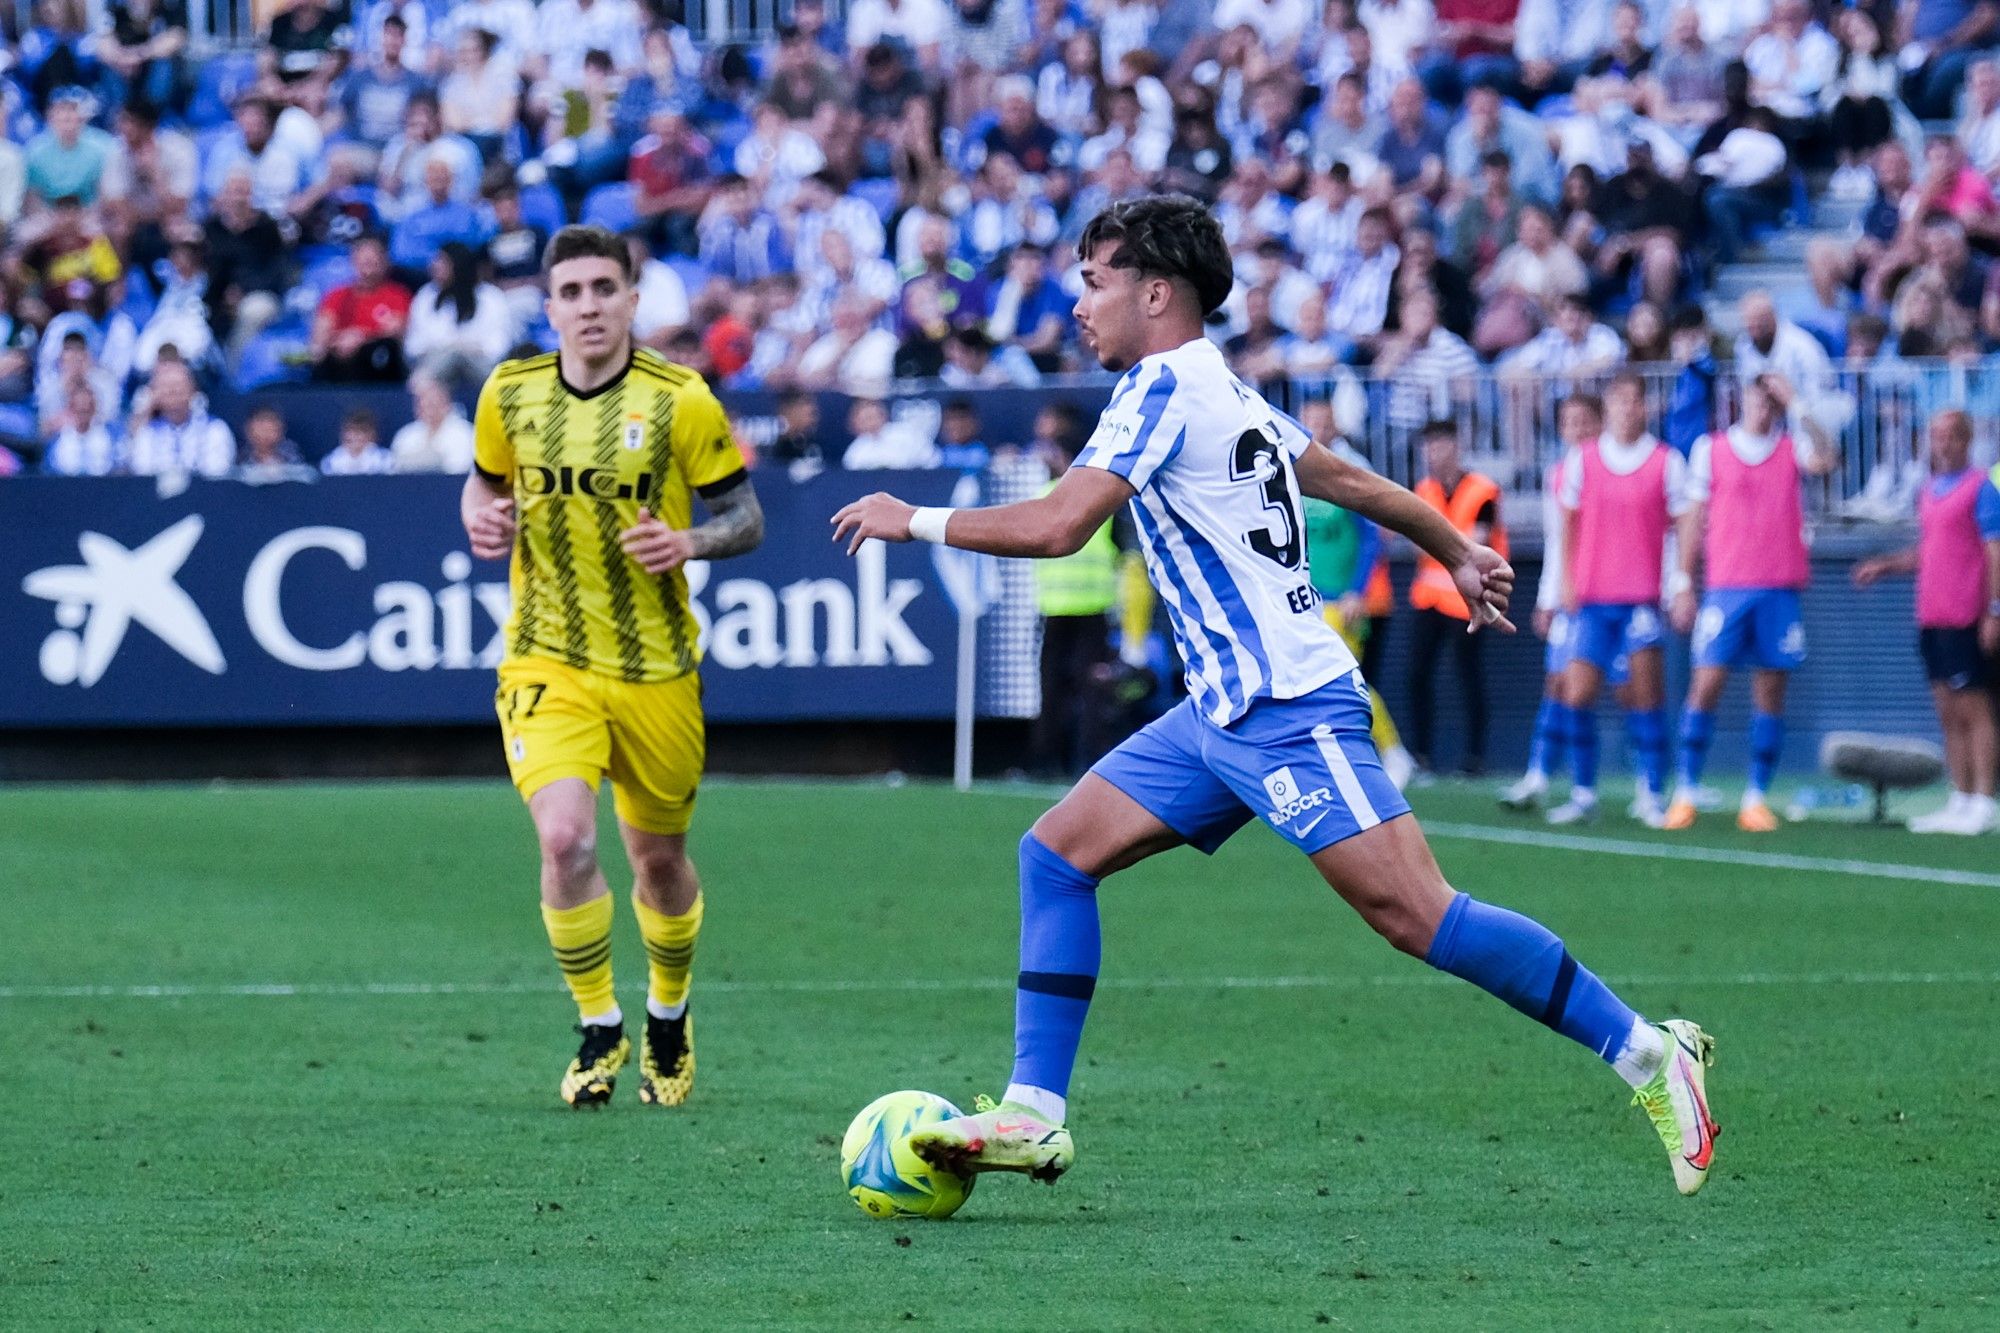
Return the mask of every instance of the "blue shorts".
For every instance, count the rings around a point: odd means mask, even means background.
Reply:
[[[1553,616],[1545,647],[1545,674],[1552,676],[1561,675],[1578,656],[1579,635],[1577,618],[1569,613],[1558,611]],[[1620,651],[1606,671],[1607,681],[1614,685],[1623,685],[1629,677],[1629,653]]]
[[[1748,668],[1794,671],[1802,665],[1807,653],[1798,592],[1792,589],[1717,589],[1706,594],[1693,632],[1692,647],[1695,667]]]
[[[1955,691],[1973,690],[1981,687],[1987,677],[1987,664],[1980,650],[1976,625],[1964,627],[1924,627],[1919,629],[1919,652],[1925,666],[1927,680],[1933,684],[1942,684]]]
[[[1574,659],[1588,662],[1609,676],[1616,670],[1629,669],[1629,654],[1662,645],[1664,637],[1662,620],[1657,606],[1648,604],[1595,604],[1582,606],[1576,614],[1576,640]]]
[[[1260,699],[1230,728],[1217,727],[1185,700],[1116,747],[1092,769],[1201,851],[1211,854],[1252,817],[1262,816],[1282,836],[1309,855],[1411,810],[1383,769],[1370,735],[1371,707],[1368,689],[1358,669],[1303,697],[1288,700]]]

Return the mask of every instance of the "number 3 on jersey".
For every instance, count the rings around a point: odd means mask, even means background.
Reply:
[[[1291,490],[1291,475],[1278,442],[1261,430],[1245,430],[1236,443],[1231,460],[1231,478],[1235,481],[1257,481],[1261,486],[1265,508],[1276,513],[1281,536],[1274,538],[1270,525],[1243,533],[1243,538],[1252,551],[1290,571],[1300,568],[1304,554],[1298,504]]]

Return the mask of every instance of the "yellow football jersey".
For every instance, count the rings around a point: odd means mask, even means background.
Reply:
[[[475,417],[476,468],[490,480],[512,488],[518,527],[510,576],[514,607],[506,630],[507,658],[544,657],[629,682],[664,681],[688,674],[697,664],[697,629],[682,572],[650,576],[621,549],[620,534],[635,523],[641,505],[673,529],[691,525],[693,491],[725,481],[745,468],[720,403],[697,373],[637,348],[627,372],[591,393],[576,393],[560,377],[557,353],[500,364],[483,387]]]

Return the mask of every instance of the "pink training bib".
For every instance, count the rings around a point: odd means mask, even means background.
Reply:
[[[1711,480],[1706,539],[1707,583],[1713,589],[1804,588],[1810,581],[1808,554],[1805,546],[1801,475],[1792,438],[1781,434],[1770,457],[1752,467],[1738,456],[1725,431],[1711,436]]]
[[[1920,628],[1960,628],[1975,625],[1983,613],[1985,601],[1984,551],[1974,510],[1982,478],[1978,471],[1966,470],[1951,478],[1930,480],[1922,490],[1918,507],[1920,527],[1916,606]],[[1935,493],[1940,480],[1951,483],[1942,498]]]
[[[1583,462],[1573,582],[1581,604],[1658,604],[1661,594],[1665,538],[1669,521],[1666,487],[1667,459],[1665,446],[1656,445],[1645,461],[1630,475],[1619,475],[1604,463],[1599,442],[1593,441],[1577,452]]]

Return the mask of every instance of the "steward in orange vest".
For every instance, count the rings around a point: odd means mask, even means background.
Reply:
[[[1446,569],[1427,555],[1420,555],[1409,598],[1415,611],[1410,662],[1410,749],[1422,768],[1432,769],[1435,678],[1440,655],[1449,648],[1455,659],[1464,713],[1459,768],[1468,776],[1483,772],[1487,715],[1486,691],[1481,648],[1484,635],[1465,633],[1469,610]],[[1428,475],[1414,488],[1417,495],[1445,516],[1458,531],[1505,554],[1509,546],[1499,512],[1500,489],[1490,478],[1461,469],[1457,425],[1448,419],[1428,423],[1422,435]]]
[[[1445,516],[1458,531],[1488,546],[1504,557],[1508,554],[1508,536],[1498,517],[1499,485],[1480,473],[1458,471],[1454,477],[1425,476],[1414,489],[1418,496]],[[1460,620],[1469,620],[1469,610],[1447,570],[1429,555],[1420,553],[1410,592],[1412,607],[1434,610]],[[1448,494],[1443,480],[1452,480]],[[1451,462],[1456,467],[1456,448]],[[1486,527],[1484,536],[1475,530]]]

